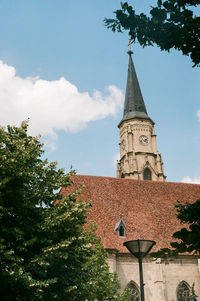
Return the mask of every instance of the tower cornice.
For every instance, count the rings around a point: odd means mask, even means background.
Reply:
[[[147,120],[151,122],[154,127],[155,123],[150,117],[145,118],[141,117],[136,116],[138,117],[135,117],[131,118],[131,117],[127,119],[122,119],[118,125],[118,129],[119,128],[121,127],[123,123],[126,123],[130,121],[137,120],[141,121],[145,121]]]

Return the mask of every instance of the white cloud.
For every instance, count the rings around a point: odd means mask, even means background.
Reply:
[[[200,184],[200,177],[194,178],[192,178],[188,176],[187,176],[183,178],[181,182],[195,184]]]
[[[197,116],[200,122],[200,110],[197,111]]]
[[[18,125],[25,119],[30,118],[30,130],[31,134],[36,135],[40,134],[47,135],[47,144],[53,145],[56,138],[56,130],[62,130],[70,132],[75,132],[84,128],[88,122],[102,119],[111,115],[115,115],[122,106],[123,96],[122,91],[115,86],[108,86],[107,91],[105,95],[98,91],[94,91],[93,96],[86,92],[82,93],[78,91],[77,87],[62,77],[58,80],[52,81],[43,80],[38,77],[31,77],[23,78],[16,76],[16,71],[14,67],[6,65],[0,60],[0,125],[6,126],[7,124]]]

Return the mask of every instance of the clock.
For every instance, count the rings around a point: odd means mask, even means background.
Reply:
[[[141,135],[139,138],[139,142],[143,145],[148,145],[149,141],[148,137],[144,135]]]

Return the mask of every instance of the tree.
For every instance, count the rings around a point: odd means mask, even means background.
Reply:
[[[149,16],[144,14],[145,13],[136,14],[132,6],[126,2],[121,4],[121,9],[115,11],[115,19],[105,19],[106,26],[114,31],[122,32],[123,30],[128,31],[131,41],[135,43],[136,39],[142,47],[148,46],[156,44],[162,50],[168,51],[173,48],[181,51],[185,55],[189,55],[195,67],[200,64],[200,16],[194,15],[194,8],[200,4],[200,0],[165,0],[167,1],[157,0],[157,6],[150,8]]]
[[[86,227],[86,213],[90,206],[90,202],[83,202],[79,196],[80,188],[66,197],[58,193],[58,188],[71,185],[70,174],[65,175],[63,169],[57,169],[55,162],[49,164],[46,160],[42,160],[43,150],[38,137],[32,137],[27,134],[27,122],[23,122],[20,127],[0,128],[0,284],[0,290],[1,300],[11,301],[42,300],[93,300],[97,298],[101,300],[126,300],[124,295],[120,296],[117,292],[119,285],[116,275],[109,273],[108,265],[106,259],[106,253],[100,241],[94,234],[94,226]],[[54,200],[58,201],[56,205]]]

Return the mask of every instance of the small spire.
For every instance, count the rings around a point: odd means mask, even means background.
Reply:
[[[128,73],[126,91],[125,101],[124,108],[124,113],[123,120],[124,120],[136,117],[143,118],[148,118],[149,120],[146,109],[142,94],[140,88],[135,69],[133,64],[132,57],[133,52],[131,50],[131,41],[129,38],[129,52],[128,50],[129,58],[129,62]]]

